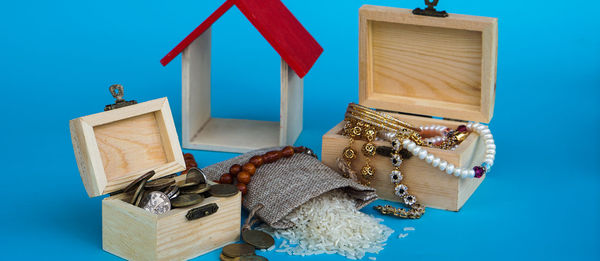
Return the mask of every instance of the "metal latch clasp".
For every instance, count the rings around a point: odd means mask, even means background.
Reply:
[[[186,218],[189,222],[190,221],[204,217],[208,216],[217,212],[219,206],[215,203],[211,203],[206,205],[202,206],[189,210],[187,214],[186,213]]]
[[[124,94],[124,89],[122,85],[118,84],[114,84],[109,87],[109,91],[110,91],[112,95],[116,100],[115,104],[106,105],[103,111],[107,111],[131,105],[137,104],[137,101],[133,100],[129,101],[125,101],[123,98]]]
[[[415,8],[412,12],[413,14],[418,15],[428,16],[437,17],[448,17],[448,13],[445,11],[437,11],[434,7],[438,4],[439,0],[435,0],[431,1],[429,0],[425,0],[425,4],[427,5],[427,9]]]

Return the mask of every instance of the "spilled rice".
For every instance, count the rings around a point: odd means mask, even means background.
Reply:
[[[357,210],[354,201],[345,193],[335,190],[310,200],[293,211],[285,218],[295,223],[294,227],[287,229],[273,229],[263,224],[260,229],[271,234],[278,239],[284,239],[275,251],[295,255],[339,254],[351,259],[362,259],[366,253],[378,253],[382,250],[388,238],[394,231],[381,223],[383,220],[363,213]]]

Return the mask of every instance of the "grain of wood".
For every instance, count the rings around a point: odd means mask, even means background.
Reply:
[[[435,18],[413,15],[409,9],[382,7],[366,5],[360,8],[359,31],[359,99],[361,104],[387,110],[473,121],[489,122],[493,114],[495,87],[497,44],[497,19],[493,18],[452,14],[447,18]]]
[[[126,259],[132,260],[184,260],[193,258],[228,244],[239,240],[241,215],[241,196],[239,192],[236,196],[224,198],[214,197],[208,198],[201,204],[184,208],[178,208],[161,215],[155,215],[123,201],[128,195],[121,194],[104,199],[102,203],[103,223],[103,246],[104,250]],[[189,210],[210,203],[218,204],[219,208],[217,212],[209,216],[188,222],[185,216]],[[183,178],[177,177],[179,183],[183,182]]]
[[[151,170],[155,170],[155,178],[184,170],[185,165],[167,99],[162,98],[109,111],[81,117],[70,121],[70,126],[73,145],[81,177],[87,192],[90,197],[106,194],[121,189],[142,174]]]

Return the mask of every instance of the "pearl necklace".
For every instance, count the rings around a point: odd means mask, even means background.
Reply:
[[[463,178],[480,178],[487,172],[489,172],[494,163],[496,151],[496,146],[491,132],[487,126],[479,123],[470,122],[465,126],[468,131],[477,132],[484,140],[486,148],[485,161],[479,166],[475,166],[471,169],[465,168],[459,168],[436,156],[430,153],[423,147],[418,145],[413,141],[408,138],[396,139],[396,133],[391,132],[381,133],[381,137],[393,143],[399,144],[420,159],[425,161],[435,167],[448,174]]]

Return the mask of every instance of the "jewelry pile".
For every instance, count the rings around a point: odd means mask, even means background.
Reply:
[[[359,155],[352,146],[355,140],[361,139],[366,141],[361,150],[365,158],[365,164],[361,169],[359,182],[368,186],[375,173],[374,167],[369,164],[371,159],[376,154],[378,149],[373,142],[377,138],[391,143],[393,152],[389,153],[393,169],[389,175],[391,182],[394,186],[395,195],[401,198],[404,203],[409,209],[397,209],[390,206],[376,206],[375,208],[382,213],[407,218],[419,218],[424,212],[424,207],[418,203],[416,197],[408,193],[408,187],[402,183],[403,176],[400,169],[403,159],[407,159],[411,154],[448,174],[463,178],[480,178],[485,174],[489,172],[494,163],[496,148],[493,137],[488,127],[479,123],[469,123],[465,125],[461,125],[454,129],[439,125],[433,125],[416,127],[382,112],[379,112],[357,104],[351,103],[346,110],[343,134],[349,138],[349,145],[342,151],[342,158],[337,160],[339,167],[347,178],[352,174],[351,164]],[[484,162],[471,168],[462,168],[455,166],[447,161],[430,153],[426,148],[434,148],[448,150],[453,150],[474,131],[484,139],[486,146],[485,158]]]

